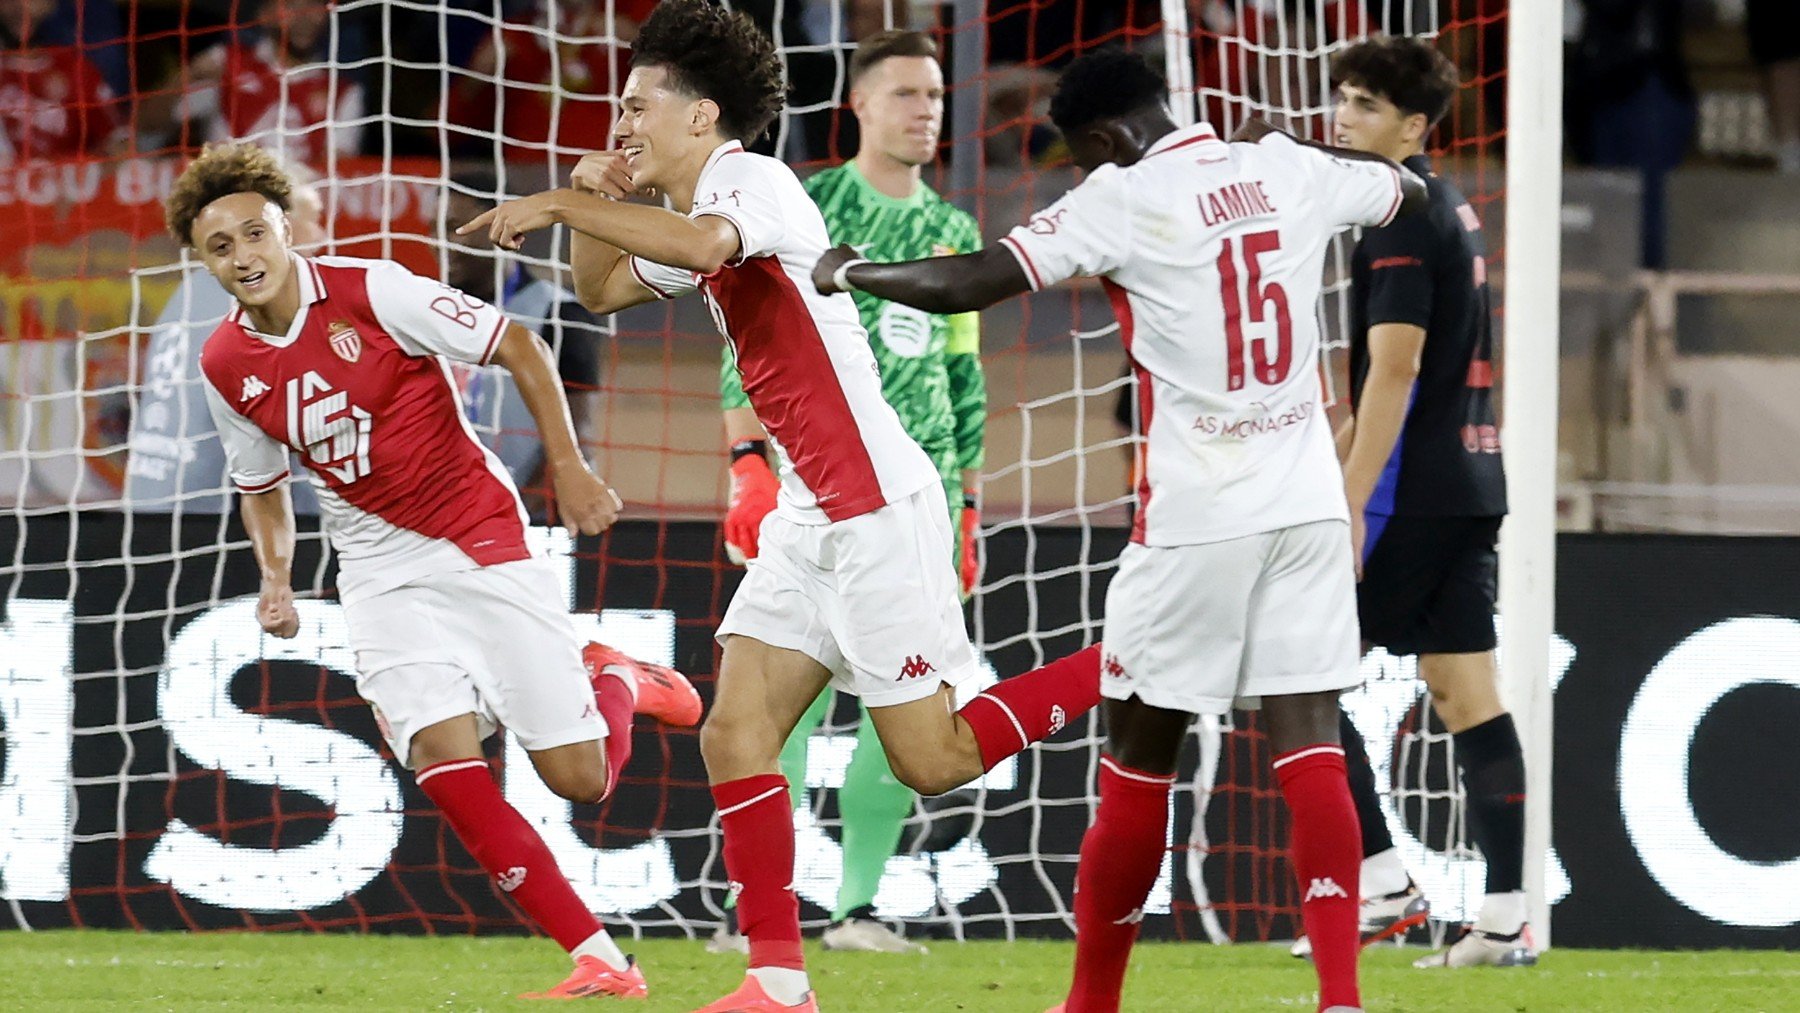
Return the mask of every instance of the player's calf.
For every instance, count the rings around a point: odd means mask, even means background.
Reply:
[[[933,696],[894,706],[869,708],[869,716],[874,720],[896,778],[921,795],[938,795],[967,784],[1007,758],[1057,732],[1099,704],[1100,648],[1096,645],[1028,672],[1002,681],[988,688],[959,710],[954,707],[952,689],[946,686]]]
[[[608,793],[611,782],[608,759],[600,741],[588,740],[533,752],[529,754],[540,778],[553,793],[568,801],[582,803],[594,803],[602,800]]]

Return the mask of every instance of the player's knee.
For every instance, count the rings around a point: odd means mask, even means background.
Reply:
[[[605,796],[607,784],[606,771],[601,767],[560,771],[546,782],[555,794],[568,801],[582,803],[593,803],[602,800]]]
[[[703,760],[710,775],[716,777],[737,778],[746,770],[762,770],[774,766],[778,758],[781,742],[770,740],[758,726],[758,722],[744,720],[726,711],[715,710],[707,716],[700,733],[700,745]]]
[[[925,756],[899,757],[889,754],[889,763],[895,777],[899,782],[920,795],[935,796],[954,790],[975,776],[952,759],[941,756]]]

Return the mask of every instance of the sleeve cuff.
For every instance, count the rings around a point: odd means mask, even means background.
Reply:
[[[1401,185],[1400,169],[1389,167],[1394,191],[1391,204],[1380,225],[1385,226],[1393,222],[1403,201],[1403,189]]]
[[[709,216],[719,217],[731,224],[739,237],[739,252],[724,262],[722,267],[736,267],[751,257],[747,234],[742,224],[731,214],[715,206],[694,214],[695,218]]]
[[[284,471],[273,477],[260,481],[252,481],[233,475],[232,480],[239,492],[246,494],[259,494],[271,491],[288,481],[292,472]]]
[[[1001,238],[1000,242],[1016,259],[1025,273],[1032,292],[1039,291],[1043,288],[1041,277],[1031,258],[1020,243],[1010,235]]]
[[[498,320],[494,331],[487,343],[484,351],[478,362],[481,366],[488,365],[504,337],[509,321],[506,316],[501,315]]]
[[[639,266],[639,258],[632,254],[628,259],[629,267],[635,280],[658,299],[666,300],[674,297],[672,295],[649,280]]]

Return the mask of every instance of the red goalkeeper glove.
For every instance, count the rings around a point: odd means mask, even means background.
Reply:
[[[764,451],[764,440],[742,442],[733,447],[729,506],[724,525],[724,539],[727,556],[733,563],[741,565],[757,555],[759,529],[763,520],[776,506],[779,482],[769,466]]]
[[[971,596],[979,582],[980,572],[978,533],[980,522],[978,499],[973,493],[965,493],[960,522],[960,559],[959,572],[962,596],[966,599]]]

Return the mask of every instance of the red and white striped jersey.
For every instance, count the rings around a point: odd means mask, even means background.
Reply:
[[[819,524],[850,519],[896,501],[941,480],[930,459],[906,431],[882,393],[878,368],[853,299],[847,294],[820,295],[811,280],[812,267],[831,245],[822,216],[790,168],[778,160],[746,151],[734,140],[715,149],[699,176],[691,218],[714,214],[732,223],[742,240],[739,256],[708,276],[635,258],[630,263],[638,281],[662,299],[699,289],[734,354],[746,396],[783,458],[778,510],[797,523]]]
[[[1321,397],[1318,302],[1326,244],[1344,226],[1386,224],[1398,211],[1401,194],[1397,170],[1383,163],[1341,159],[1278,134],[1257,143],[1227,143],[1202,124],[1170,133],[1130,167],[1102,166],[1064,197],[1003,238],[1036,290],[1076,275],[1100,276],[1109,294],[1139,385],[1140,421],[1148,442],[1133,539],[1156,547],[1220,541],[1320,520],[1349,518],[1342,479]]]
[[[514,484],[497,458],[480,444],[465,418],[446,359],[486,364],[505,332],[507,320],[494,306],[389,261],[294,256],[302,305],[286,335],[255,332],[241,305],[224,319],[202,347],[201,364],[208,400],[234,484],[245,493],[268,491],[288,479],[289,451],[298,451],[312,475],[326,532],[340,560],[339,593],[346,604],[425,576],[528,558],[527,519]]]

